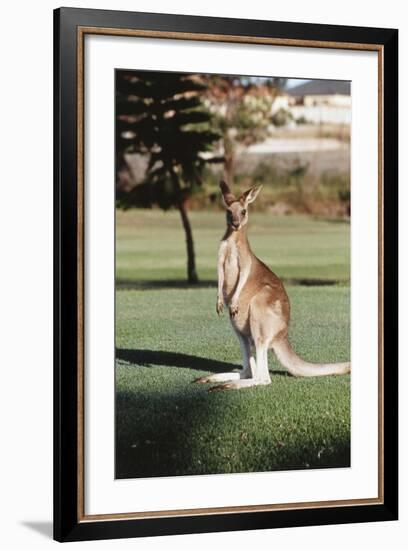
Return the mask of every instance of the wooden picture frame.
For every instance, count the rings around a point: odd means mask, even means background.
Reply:
[[[66,541],[271,528],[280,527],[393,520],[397,519],[398,500],[397,421],[397,241],[398,61],[398,31],[386,29],[157,14],[65,8],[54,11],[54,250],[55,254],[54,335],[54,538],[59,541]],[[379,125],[378,146],[379,225],[378,229],[379,273],[378,305],[379,309],[378,392],[378,494],[376,498],[323,502],[299,502],[257,506],[242,505],[224,509],[216,508],[128,514],[86,515],[84,501],[84,386],[84,205],[84,52],[84,37],[89,34],[148,37],[154,39],[190,40],[313,48],[324,48],[375,51],[378,56],[378,121]]]

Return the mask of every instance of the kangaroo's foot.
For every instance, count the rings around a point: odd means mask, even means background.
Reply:
[[[200,377],[194,380],[195,383],[203,384],[230,381],[239,380],[241,376],[239,372],[227,372],[225,373],[218,373],[206,376]]]
[[[195,383],[204,384],[208,383],[225,382],[246,379],[248,379],[252,377],[251,371],[249,367],[242,367],[240,371],[236,372],[232,372],[218,373],[206,376],[200,377],[194,380]]]
[[[271,383],[270,379],[261,380],[252,378],[248,379],[241,379],[236,381],[232,381],[222,384],[214,386],[209,389],[210,392],[216,391],[235,390],[262,385],[267,385]]]

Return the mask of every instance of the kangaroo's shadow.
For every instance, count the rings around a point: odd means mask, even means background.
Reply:
[[[184,368],[190,368],[196,370],[204,370],[216,373],[228,371],[240,367],[240,365],[207,358],[203,357],[199,357],[182,353],[141,349],[116,349],[116,358],[140,366],[150,366],[154,365],[163,366],[170,366]]]
[[[141,349],[120,349],[116,348],[116,359],[118,359],[135,365],[151,367],[152,365],[177,367],[182,368],[189,368],[195,370],[202,370],[214,373],[225,372],[241,368],[241,365],[208,358],[185,354],[184,353]],[[280,371],[274,370],[273,375],[288,375],[287,371]]]

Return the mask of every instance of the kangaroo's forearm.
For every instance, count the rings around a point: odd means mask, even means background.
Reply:
[[[241,292],[247,281],[250,273],[251,267],[251,262],[247,262],[241,267],[240,265],[239,273],[239,277],[237,285],[232,297],[231,302],[233,303],[237,303],[239,299]]]
[[[218,298],[223,298],[224,275],[225,251],[225,246],[221,245],[219,252],[217,265],[218,285]]]
[[[223,293],[224,279],[224,269],[225,255],[221,253],[221,250],[218,259],[217,269],[218,275],[218,288],[216,306],[216,311],[219,316],[222,313],[224,305],[224,297]]]
[[[224,276],[224,267],[223,265],[219,265],[218,268],[218,297],[221,298],[223,297]]]

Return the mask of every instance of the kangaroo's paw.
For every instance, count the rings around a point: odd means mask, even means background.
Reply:
[[[238,304],[234,303],[232,304],[231,304],[229,308],[230,315],[233,319],[238,313]]]
[[[216,311],[218,315],[221,315],[223,311],[224,305],[223,301],[220,299],[218,299],[216,305]]]

